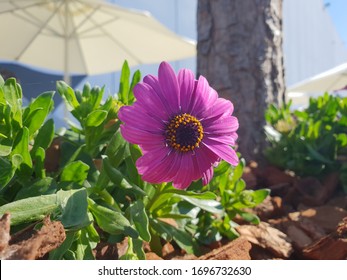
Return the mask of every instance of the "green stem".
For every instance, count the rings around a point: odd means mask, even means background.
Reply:
[[[162,196],[162,191],[165,185],[166,184],[161,184],[159,185],[154,185],[156,186],[155,188],[155,192],[153,196],[151,197],[146,205],[146,210],[150,210],[154,203],[160,196],[161,194]]]

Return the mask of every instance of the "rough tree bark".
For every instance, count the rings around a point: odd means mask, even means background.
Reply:
[[[204,75],[221,96],[230,99],[235,105],[235,114],[239,120],[240,125],[239,132],[238,149],[246,160],[262,160],[262,152],[266,146],[265,135],[263,129],[265,123],[264,112],[269,103],[281,104],[284,99],[285,87],[282,48],[282,0],[198,0],[197,24],[198,32],[198,42],[197,71],[199,75]]]

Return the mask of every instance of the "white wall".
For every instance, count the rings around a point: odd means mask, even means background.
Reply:
[[[283,0],[283,5],[284,59],[287,86],[290,86],[305,79],[343,63],[347,61],[347,51],[333,24],[332,20],[326,9],[322,0]]]

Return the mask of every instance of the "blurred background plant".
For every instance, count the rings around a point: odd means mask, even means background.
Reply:
[[[265,115],[267,123],[265,129],[270,146],[265,152],[266,156],[270,163],[283,169],[292,171],[299,176],[315,176],[320,179],[324,178],[328,174],[332,172],[339,172],[341,182],[345,192],[347,192],[347,97],[336,96],[326,93],[316,98],[310,98],[308,107],[302,111],[296,110],[291,112],[290,107],[291,103],[285,104],[281,107],[270,105],[267,110]]]

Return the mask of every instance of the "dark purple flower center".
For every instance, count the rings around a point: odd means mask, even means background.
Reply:
[[[165,133],[167,144],[178,151],[185,152],[191,151],[198,147],[202,139],[204,134],[202,125],[201,125],[200,121],[193,116],[189,114],[184,113],[184,114],[177,115],[171,119],[166,128]]]

